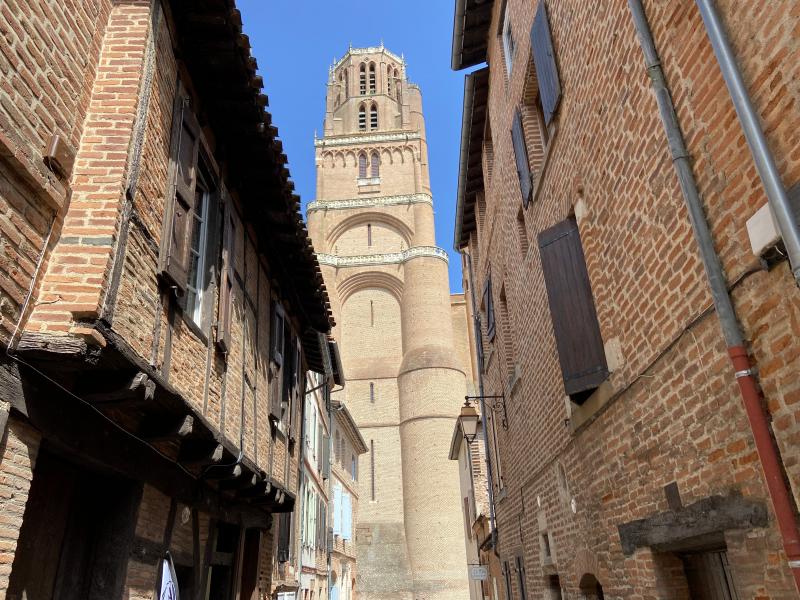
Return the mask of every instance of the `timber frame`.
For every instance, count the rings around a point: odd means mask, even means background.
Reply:
[[[239,451],[238,446],[227,439],[175,388],[131,349],[124,339],[102,322],[97,322],[94,330],[105,341],[105,345],[90,344],[82,338],[25,333],[19,343],[16,356],[23,383],[9,395],[13,408],[24,415],[41,431],[76,452],[106,463],[123,474],[152,483],[166,493],[191,505],[217,515],[225,513],[220,498],[235,507],[234,512],[267,526],[269,513],[292,512],[296,495],[272,479]],[[111,445],[109,436],[97,435],[111,423],[116,442]],[[14,363],[4,365],[4,372],[15,369]],[[13,385],[14,376],[8,378],[8,384]]]

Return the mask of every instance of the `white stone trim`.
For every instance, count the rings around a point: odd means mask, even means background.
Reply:
[[[386,142],[407,141],[422,139],[420,133],[418,132],[403,132],[379,134],[372,134],[352,135],[340,137],[331,137],[315,138],[314,143],[315,147],[333,147],[338,146]]]
[[[307,208],[307,212],[312,212],[318,210],[333,210],[401,205],[420,203],[430,204],[432,207],[433,203],[431,195],[423,193],[416,194],[396,195],[378,197],[346,199],[342,200],[322,201],[313,201],[308,204]]]
[[[396,253],[349,256],[340,256],[328,254],[317,254],[318,261],[322,265],[332,266],[337,268],[344,267],[397,264],[402,264],[409,260],[419,257],[430,257],[442,260],[446,263],[448,262],[447,252],[440,248],[432,246],[418,246]]]
[[[370,177],[366,178],[357,178],[357,183],[358,187],[365,186],[379,185],[381,181],[380,177]]]

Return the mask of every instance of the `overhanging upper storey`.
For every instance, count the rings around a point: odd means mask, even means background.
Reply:
[[[464,100],[458,182],[454,246],[457,250],[466,245],[471,232],[475,230],[475,204],[476,194],[483,192],[484,186],[482,157],[484,134],[486,124],[489,77],[489,68],[485,67],[465,76]]]
[[[488,33],[492,15],[493,0],[456,0],[455,4],[451,64],[452,70],[459,70],[485,62],[486,58],[488,42]]]

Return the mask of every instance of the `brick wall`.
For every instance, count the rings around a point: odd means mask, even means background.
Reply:
[[[485,174],[486,212],[468,246],[475,259],[473,288],[480,291],[490,266],[498,320],[501,288],[506,292],[508,324],[517,343],[513,351],[487,344],[486,394],[505,392],[510,429],[496,428],[505,492],[496,497],[501,556],[524,554],[529,591],[541,598],[547,576],[557,571],[567,595],[578,594],[581,576],[595,573],[608,598],[681,597],[686,591],[668,586],[675,562],[642,550],[630,558],[622,555],[616,526],[668,509],[662,486],[676,480],[685,505],[710,495],[737,493],[769,504],[760,466],[710,298],[627,5],[548,1],[547,6],[563,92],[537,197],[518,221],[521,203],[510,133],[513,111],[524,99],[531,57],[529,33],[538,2],[508,1],[517,49],[508,86],[497,29],[502,3],[496,3],[489,38],[490,87],[488,117],[492,135],[493,175]],[[745,222],[766,201],[694,2],[644,2],[690,151],[712,231],[750,347],[794,494],[800,483],[796,448],[797,421],[800,297],[784,261],[767,272],[750,252]],[[569,419],[538,249],[520,252],[526,240],[534,247],[539,233],[572,213],[576,214],[603,340],[620,348],[608,384],[610,401],[576,432],[564,424]],[[800,15],[784,5],[718,2],[787,188],[800,178],[797,127],[797,63],[791,33],[796,29]],[[740,596],[787,599],[796,595],[772,516],[768,528],[725,535]],[[543,565],[539,541],[543,522],[554,538],[555,567]],[[522,377],[509,391],[507,372],[516,364]],[[568,494],[559,480],[559,463],[566,474]],[[493,345],[502,347],[504,322]]]
[[[8,420],[6,433],[0,441],[0,594],[4,594],[8,587],[12,564],[30,487],[41,437],[31,426],[16,417],[12,416]]]

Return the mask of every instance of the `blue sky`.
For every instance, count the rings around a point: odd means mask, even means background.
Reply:
[[[245,33],[249,35],[270,102],[269,108],[288,157],[291,174],[304,205],[315,198],[315,183],[313,138],[315,130],[321,133],[324,114],[324,97],[329,65],[346,52],[350,42],[355,47],[379,45],[382,40],[388,49],[405,55],[409,79],[421,86],[428,138],[430,169],[436,219],[436,242],[450,253],[450,283],[452,292],[461,291],[460,258],[452,249],[464,74],[450,70],[450,58],[453,12],[453,0],[382,0],[369,2],[345,0],[238,0],[237,5],[242,13]]]

